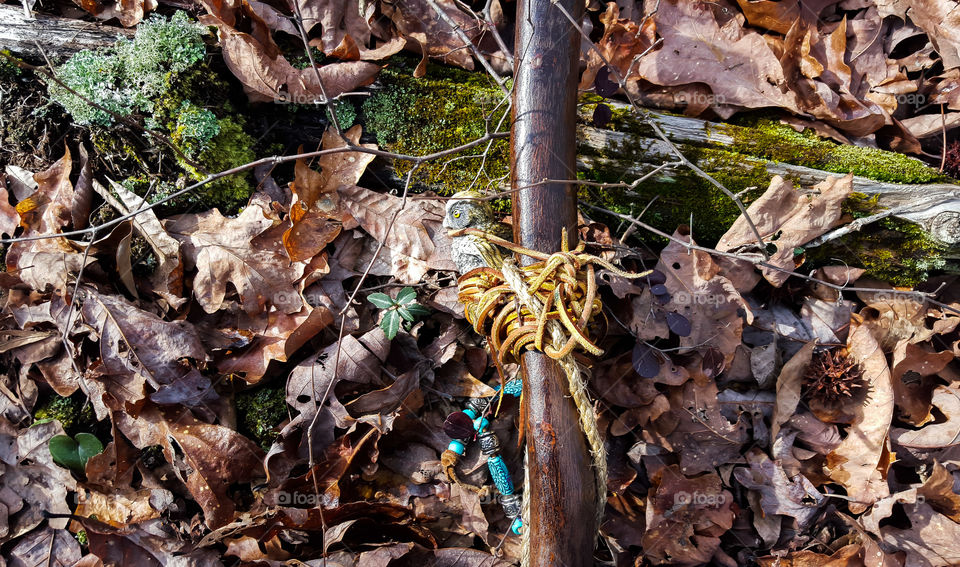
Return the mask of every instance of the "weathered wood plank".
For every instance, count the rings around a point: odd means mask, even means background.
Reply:
[[[38,14],[29,17],[25,14],[22,6],[8,5],[0,5],[0,49],[7,49],[16,54],[35,56],[40,55],[39,45],[48,56],[65,57],[84,49],[92,49],[112,45],[118,36],[133,37],[134,30],[79,20],[55,17]]]

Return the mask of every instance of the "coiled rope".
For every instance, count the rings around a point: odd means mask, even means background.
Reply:
[[[532,250],[480,230],[469,228],[449,232],[451,237],[470,235],[477,236],[512,252],[534,258],[536,263],[520,268],[512,257],[504,259],[501,271],[490,267],[481,267],[462,275],[458,280],[459,300],[465,305],[465,316],[477,333],[488,337],[499,364],[518,361],[524,350],[535,349],[557,361],[567,376],[572,397],[578,410],[580,424],[589,444],[593,462],[597,496],[596,507],[597,521],[601,518],[606,500],[607,468],[603,441],[587,390],[587,371],[576,362],[572,352],[577,348],[598,357],[604,353],[590,337],[590,327],[595,316],[602,313],[602,303],[597,293],[595,266],[600,266],[627,279],[649,276],[649,271],[638,274],[626,273],[600,257],[585,253],[585,243],[581,240],[573,251],[569,249],[565,229],[562,234],[562,251],[550,255]],[[521,533],[522,564],[526,565],[529,554],[529,528]],[[528,515],[529,474],[525,463],[522,511]]]

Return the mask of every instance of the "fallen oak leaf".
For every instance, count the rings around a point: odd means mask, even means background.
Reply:
[[[889,488],[886,481],[885,457],[887,436],[893,416],[894,396],[890,373],[884,353],[868,327],[864,325],[852,323],[847,347],[851,358],[861,366],[862,376],[869,389],[869,396],[866,401],[859,399],[850,399],[846,406],[853,415],[853,420],[842,443],[827,455],[825,469],[829,477],[843,486],[852,500],[849,505],[851,512],[861,513],[878,499],[889,495]]]
[[[196,329],[185,321],[165,321],[153,314],[142,310],[120,296],[105,295],[88,286],[82,286],[83,305],[80,309],[84,322],[97,331],[101,358],[106,372],[114,374],[143,373],[154,388],[175,382],[190,371],[190,366],[180,362],[184,359],[206,361],[207,355]]]
[[[203,510],[205,524],[212,529],[225,525],[234,519],[236,508],[233,498],[227,493],[232,484],[247,483],[263,475],[263,453],[255,443],[233,430],[223,426],[204,423],[193,417],[189,410],[173,408],[167,410],[148,405],[135,418],[125,412],[114,412],[113,417],[118,427],[133,444],[141,449],[153,445],[160,445],[168,463],[175,464],[175,469],[193,497]],[[178,459],[178,453],[184,456]]]
[[[356,152],[344,152],[324,155],[319,158],[320,172],[311,169],[303,159],[297,160],[295,167],[295,179],[290,188],[296,199],[290,210],[291,225],[283,235],[283,243],[292,262],[310,260],[339,235],[343,223],[351,218],[342,208],[337,188],[342,185],[352,185],[358,182],[367,165],[376,157],[371,154]],[[361,126],[356,125],[339,136],[330,126],[323,135],[322,148],[326,150],[345,147],[348,142],[369,149],[376,149],[376,144],[360,144]]]
[[[379,72],[381,66],[363,61],[352,61],[332,63],[316,68],[296,69],[279,52],[273,53],[253,36],[236,30],[219,18],[210,14],[200,17],[201,23],[218,27],[225,62],[230,70],[243,85],[251,101],[305,104],[324,103],[342,94],[371,83]],[[322,91],[317,78],[318,73],[324,85]]]
[[[811,191],[797,191],[789,180],[775,175],[765,193],[748,207],[745,215],[741,215],[719,241],[716,248],[723,252],[732,252],[757,246],[756,238],[747,220],[749,218],[766,242],[774,243],[778,250],[767,260],[770,264],[789,271],[795,269],[794,250],[840,224],[842,215],[841,204],[851,194],[853,175],[842,177],[831,177],[813,187]],[[786,271],[762,268],[764,276],[772,285],[779,287],[790,277]],[[779,234],[775,241],[771,239]]]
[[[287,313],[295,313],[302,308],[303,302],[293,285],[303,274],[304,264],[290,262],[278,239],[274,242],[258,242],[258,246],[252,246],[251,242],[274,225],[274,221],[266,216],[259,206],[249,206],[236,218],[223,217],[217,209],[198,214],[178,215],[164,221],[164,227],[171,236],[180,242],[186,269],[196,268],[198,272],[194,280],[194,295],[206,313],[214,313],[224,305],[228,283],[232,284],[239,294],[242,307],[249,314],[260,313],[271,303]]]

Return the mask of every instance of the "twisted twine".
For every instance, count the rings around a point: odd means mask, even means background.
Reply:
[[[459,299],[465,306],[465,316],[477,332],[490,338],[490,343],[499,363],[518,361],[523,351],[531,348],[542,352],[559,363],[567,376],[571,395],[578,409],[580,425],[589,445],[592,456],[596,486],[596,511],[598,523],[602,515],[606,499],[607,468],[603,441],[587,390],[587,372],[574,360],[573,351],[578,347],[598,357],[604,353],[590,338],[588,330],[595,315],[602,314],[602,304],[597,294],[594,265],[599,265],[623,277],[634,278],[644,277],[650,273],[632,274],[626,273],[599,257],[584,253],[585,243],[581,240],[573,251],[569,250],[565,230],[562,235],[562,251],[550,255],[534,251],[476,229],[462,229],[449,234],[454,237],[472,233],[513,252],[540,260],[530,266],[519,267],[512,258],[505,259],[501,270],[485,267],[470,271],[458,280]],[[522,511],[529,519],[529,475],[525,457],[525,466]],[[530,528],[523,530],[521,544],[521,560],[523,565],[528,564]]]

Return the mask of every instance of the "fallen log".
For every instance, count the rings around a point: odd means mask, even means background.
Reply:
[[[113,44],[119,36],[131,38],[135,30],[79,20],[36,14],[26,15],[22,6],[8,5],[0,5],[0,49],[6,49],[16,54],[31,56],[41,56],[41,49],[46,55],[56,57],[66,57],[81,50],[105,47]]]

